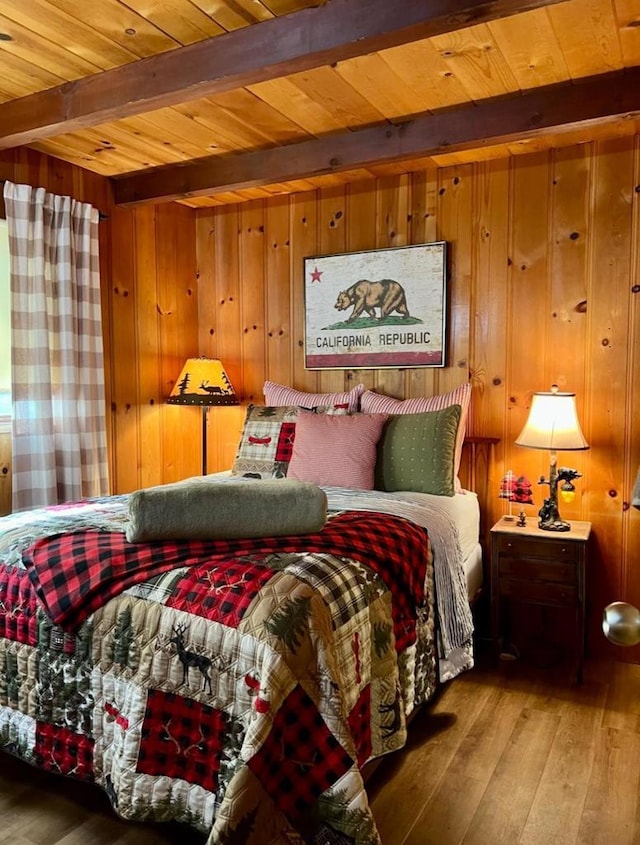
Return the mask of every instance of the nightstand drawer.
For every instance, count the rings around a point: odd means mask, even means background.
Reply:
[[[533,581],[550,582],[562,584],[577,585],[578,581],[576,564],[572,562],[568,563],[551,560],[544,560],[527,557],[513,558],[503,554],[499,559],[499,571],[500,577],[525,579]]]
[[[577,604],[578,598],[578,590],[575,586],[552,583],[511,579],[501,579],[499,589],[501,596],[532,603],[557,604],[562,606]]]
[[[577,561],[578,550],[576,542],[559,542],[557,536],[550,540],[540,539],[524,536],[520,537],[511,534],[507,535],[497,535],[496,540],[497,549],[500,554],[523,555],[530,557],[550,558],[560,561]]]

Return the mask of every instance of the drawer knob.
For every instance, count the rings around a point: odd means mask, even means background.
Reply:
[[[507,543],[507,548],[512,548],[512,543],[510,542]]]

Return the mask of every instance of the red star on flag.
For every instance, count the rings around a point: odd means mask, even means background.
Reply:
[[[318,270],[317,266],[315,266],[315,267],[311,274],[311,282],[321,282],[321,278],[320,278],[323,272]]]

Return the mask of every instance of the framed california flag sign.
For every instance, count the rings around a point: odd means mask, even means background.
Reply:
[[[447,294],[446,241],[425,244],[322,256],[311,256],[304,259],[305,309],[305,368],[310,369],[409,367],[440,367],[445,365]]]

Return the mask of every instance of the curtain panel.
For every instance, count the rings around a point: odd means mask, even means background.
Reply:
[[[4,193],[9,236],[10,265],[12,354],[12,478],[14,511],[72,501],[108,493],[108,475],[98,240],[99,212],[90,205],[37,188],[5,182]]]

